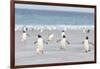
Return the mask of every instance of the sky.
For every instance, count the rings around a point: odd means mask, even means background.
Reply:
[[[35,5],[21,4],[15,4],[15,8],[28,9],[33,9],[46,10],[59,11],[66,11],[79,12],[84,12],[93,13],[94,12],[94,8],[86,8],[72,7],[65,7],[57,6],[53,6],[39,5]]]

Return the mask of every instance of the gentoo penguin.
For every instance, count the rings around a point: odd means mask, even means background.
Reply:
[[[34,42],[35,45],[37,42],[36,50],[37,54],[42,55],[43,54],[44,44],[44,43],[48,44],[48,43],[44,41],[41,35],[38,35],[38,37],[37,41]]]
[[[60,49],[66,49],[68,43],[69,44],[70,44],[68,40],[67,42],[66,36],[64,34],[61,39],[57,41],[58,43],[60,41],[61,46],[60,44]]]
[[[85,52],[86,52],[90,51],[89,46],[89,41],[87,36],[84,41],[84,46]]]
[[[91,30],[85,28],[83,29],[84,37],[86,37],[87,36],[90,31]]]
[[[53,39],[54,35],[55,34],[50,34],[48,37],[48,41],[51,41]]]
[[[86,34],[90,32],[90,30],[85,28],[83,28],[83,33]]]
[[[21,41],[25,41],[27,38],[27,36],[26,31],[23,30],[22,35],[22,37]]]
[[[23,31],[27,31],[28,29],[28,28],[24,26],[23,29]]]

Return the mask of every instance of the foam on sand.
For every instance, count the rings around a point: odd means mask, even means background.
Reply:
[[[27,29],[29,30],[33,30],[31,29],[37,30],[41,30],[42,28],[42,31],[46,29],[49,30],[65,30],[66,31],[68,29],[72,30],[76,30],[89,29],[93,30],[94,28],[94,26],[92,25],[16,25],[15,27],[15,31],[20,30],[21,30],[25,27],[29,28]]]

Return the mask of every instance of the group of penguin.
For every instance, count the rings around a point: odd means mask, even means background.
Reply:
[[[38,38],[36,39],[38,40],[33,43],[36,44],[36,53],[40,55],[42,55],[44,52],[44,43],[47,44],[49,43],[45,41],[44,40],[40,34],[37,35]],[[61,34],[61,39],[60,39],[55,42],[60,42],[60,49],[64,50],[65,48],[66,50],[66,46],[71,43],[66,39],[66,35],[64,29]],[[86,53],[90,51],[90,47],[89,44],[93,44],[92,45],[94,44],[90,42],[89,43],[88,36],[85,36],[85,38],[83,42],[82,42],[84,45],[84,49]],[[26,33],[27,29],[28,28],[24,28],[22,32],[22,36],[21,41],[23,42],[27,40],[27,38],[28,34]],[[48,41],[51,41],[53,39],[54,35],[55,34],[50,34],[48,38]],[[86,34],[90,32],[90,30],[84,30],[82,31]]]

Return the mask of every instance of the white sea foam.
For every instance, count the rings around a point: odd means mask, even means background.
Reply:
[[[93,30],[94,28],[94,26],[92,25],[16,25],[15,27],[15,31],[18,30],[23,30],[24,27],[27,27],[29,31],[30,30],[33,30],[31,29],[38,30],[42,30],[40,29],[44,30],[46,29],[49,30],[65,30],[69,29],[74,30],[81,30],[85,28],[85,29],[89,29]]]

